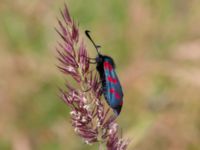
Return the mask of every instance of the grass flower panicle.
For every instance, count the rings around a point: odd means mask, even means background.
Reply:
[[[84,42],[80,37],[78,27],[70,16],[67,6],[65,5],[64,11],[60,11],[62,18],[60,21],[58,18],[59,29],[56,28],[57,33],[59,34],[62,40],[57,43],[57,48],[59,64],[58,67],[61,72],[75,80],[78,86],[74,87],[67,82],[66,84],[66,89],[60,89],[60,95],[64,102],[71,108],[71,113],[70,111],[72,125],[75,131],[87,144],[91,144],[97,142],[104,144],[108,150],[126,150],[129,141],[119,138],[118,125],[115,121],[116,121],[116,116],[109,113],[109,108],[106,108],[106,104],[101,101],[102,89],[99,78],[95,71],[90,69],[89,55],[88,54]]]

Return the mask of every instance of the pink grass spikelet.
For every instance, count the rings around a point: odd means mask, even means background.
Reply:
[[[67,6],[65,5],[64,9],[61,13],[62,19],[58,21],[59,28],[56,28],[56,32],[57,32],[61,39],[57,44],[57,48],[56,49],[58,54],[57,58],[59,62],[58,69],[67,77],[68,81],[65,82],[66,88],[64,89],[60,89],[60,97],[71,110],[70,114],[71,118],[71,123],[74,129],[75,133],[79,135],[83,140],[86,144],[98,143],[101,145],[100,148],[105,147],[109,150],[126,150],[129,141],[123,139],[119,137],[119,126],[116,122],[116,116],[109,111],[110,109],[106,104],[101,98],[102,92],[102,86],[100,83],[99,77],[94,69],[90,69],[89,55],[88,55],[86,47],[83,40],[81,40],[78,26],[76,24],[71,18]],[[76,81],[76,85],[72,86],[69,82],[70,79]]]

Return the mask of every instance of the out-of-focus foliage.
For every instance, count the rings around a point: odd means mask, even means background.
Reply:
[[[119,123],[123,129],[123,137],[130,137],[132,141],[129,146],[130,150],[134,149],[141,150],[163,150],[167,149],[178,150],[196,150],[200,149],[199,138],[200,140],[200,97],[199,93],[200,87],[200,6],[198,0],[163,0],[142,0],[138,1],[128,0],[102,0],[98,1],[88,0],[81,1],[73,0],[68,0],[67,3],[72,16],[79,24],[82,31],[82,36],[87,42],[87,46],[91,55],[95,58],[95,50],[84,35],[84,30],[87,29],[91,30],[96,42],[102,45],[101,52],[112,56],[116,62],[117,68],[121,82],[124,88],[124,107],[118,119]],[[45,1],[34,0],[30,1],[20,0],[13,1],[9,0],[1,0],[0,5],[0,98],[0,149],[7,150],[11,149],[16,150],[62,150],[66,149],[73,150],[83,150],[88,148],[74,133],[68,118],[69,110],[58,97],[58,87],[63,86],[65,78],[56,68],[57,61],[55,57],[55,47],[58,37],[54,29],[56,22],[56,17],[59,16],[59,8],[63,8],[63,1]],[[89,149],[98,149],[94,145]]]

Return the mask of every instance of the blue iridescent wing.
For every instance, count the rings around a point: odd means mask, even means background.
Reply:
[[[104,90],[104,92],[105,98],[110,106],[111,107],[119,114],[123,103],[123,91],[116,73],[113,67],[109,61],[110,60],[105,60],[104,63],[104,68],[105,78],[106,86]],[[120,110],[117,110],[118,109]]]

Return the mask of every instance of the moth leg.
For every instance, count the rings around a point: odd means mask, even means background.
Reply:
[[[96,58],[91,58],[84,55],[80,55],[83,57],[87,58],[89,60],[95,60],[96,62]]]
[[[83,90],[83,92],[87,92],[91,90],[92,88],[92,86],[86,90]]]
[[[85,90],[82,92],[87,92],[92,89],[92,86],[86,90]],[[100,81],[96,84],[100,84],[102,82]],[[101,87],[102,89],[103,91],[103,87]]]
[[[93,62],[89,61],[90,64],[97,64],[96,60],[95,62]]]
[[[94,58],[86,57],[91,60],[96,60],[96,58]]]
[[[90,64],[96,64],[97,63],[95,58],[92,58],[86,57],[88,60]],[[93,62],[92,63],[92,61],[93,61]]]
[[[86,90],[83,90],[83,92],[87,92],[92,89],[92,86]],[[103,81],[100,81],[96,84],[99,84]],[[101,87],[102,92],[103,91],[103,87]]]

